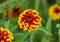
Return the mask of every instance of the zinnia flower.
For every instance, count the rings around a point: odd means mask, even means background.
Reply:
[[[9,16],[11,17],[9,18],[13,18],[19,16],[22,11],[23,10],[19,7],[16,8],[15,6],[11,11]]]
[[[6,29],[0,28],[0,42],[12,42],[13,38],[13,34],[8,30]]]
[[[8,12],[6,11],[4,11],[2,16],[7,20],[9,17]]]
[[[24,28],[22,29],[27,30],[30,32],[32,30],[37,30],[40,25],[41,27],[41,22],[42,20],[40,16],[39,16],[37,11],[35,10],[28,9],[30,10],[25,10],[25,11],[21,13],[18,21],[18,26],[19,24],[20,28]]]
[[[60,15],[60,6],[56,5],[52,6],[51,6],[49,10],[49,16],[51,16],[53,20],[54,20],[58,19],[59,21]]]
[[[18,16],[19,16],[22,11],[22,9],[18,7],[19,8],[13,8],[10,13],[9,15],[7,11],[5,11],[4,10],[3,15],[7,20],[10,16],[10,18],[14,18]]]

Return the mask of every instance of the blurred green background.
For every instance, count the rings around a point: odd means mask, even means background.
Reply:
[[[48,16],[48,11],[50,7],[51,6],[56,4],[60,5],[60,0],[0,0],[0,27],[2,27],[8,29],[13,33],[14,37],[14,38],[13,42],[59,42],[60,40],[60,20],[53,21],[51,18],[51,17]],[[18,8],[19,6],[23,11],[27,9],[34,9],[38,11],[40,16],[41,16],[42,20],[42,25],[43,26],[39,27],[39,30],[30,32],[26,31],[25,32],[22,28],[21,30],[20,27],[19,27],[17,22],[18,20],[18,18],[19,16],[12,18],[9,17],[11,16],[6,16],[4,15],[3,17],[4,12],[7,12],[7,14],[10,14],[10,12],[15,6],[16,4]],[[15,14],[14,13],[14,15],[15,15]]]

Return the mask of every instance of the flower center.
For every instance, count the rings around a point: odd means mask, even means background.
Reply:
[[[15,11],[13,12],[17,12],[19,9],[19,8],[17,8],[13,10]]]
[[[55,8],[54,11],[55,13],[59,13],[60,11],[58,8]]]
[[[0,33],[0,38],[1,40],[2,36]]]
[[[32,17],[31,16],[27,16],[26,20],[29,21],[33,20],[32,19]]]

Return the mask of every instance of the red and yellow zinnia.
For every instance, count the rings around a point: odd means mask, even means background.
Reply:
[[[23,10],[19,7],[16,8],[15,6],[11,11],[9,16],[11,17],[9,18],[13,18],[18,17]]]
[[[56,3],[56,5],[50,7],[49,12],[49,16],[51,16],[53,20],[59,20],[60,18],[60,5],[59,7]]]
[[[6,29],[0,28],[0,42],[12,42],[13,38],[13,34],[8,30]]]
[[[40,16],[38,15],[39,13],[35,10],[34,10],[28,9],[30,10],[26,10],[20,14],[18,22],[18,24],[20,27],[21,28],[25,29],[23,30],[28,30],[29,32],[33,30],[37,30],[40,25],[41,27],[41,22],[42,20]]]

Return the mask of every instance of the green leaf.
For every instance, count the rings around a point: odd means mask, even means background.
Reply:
[[[51,28],[52,30],[52,21],[51,17],[49,17],[46,25],[46,30],[50,32],[51,33],[52,33]]]
[[[41,42],[42,34],[40,31],[36,30],[35,32],[34,30],[34,35],[33,42]]]
[[[29,41],[25,41],[23,42],[27,42]]]
[[[30,42],[33,42],[34,35],[34,31],[30,32]]]
[[[44,36],[44,38],[43,36],[41,42],[50,42],[50,39],[49,39]]]
[[[7,20],[9,21],[5,21],[5,25],[4,23],[5,28],[9,29],[10,21],[10,19]]]
[[[4,9],[2,8],[0,8],[0,14],[4,12]]]
[[[42,31],[43,32],[47,35],[52,36],[52,34],[44,28],[39,28],[38,30]]]
[[[15,33],[14,36],[18,36],[23,35],[23,33]]]
[[[5,2],[1,4],[0,3],[0,7],[1,7],[9,3],[12,3],[16,1],[17,0],[11,0],[13,1],[9,0]]]
[[[60,42],[60,28],[58,31],[59,38],[59,42]]]
[[[56,0],[56,3],[60,5],[60,0]]]
[[[18,27],[18,23],[17,25],[18,16],[17,18],[13,18],[11,19],[10,17],[10,21],[9,28],[13,33]],[[12,30],[12,28],[13,28],[13,29]]]
[[[35,0],[35,10],[37,10],[38,12],[40,0]]]
[[[4,22],[5,20],[4,19],[0,19],[0,27],[4,27]]]
[[[17,1],[16,1],[19,6],[23,9],[25,10],[30,8],[28,6],[29,4],[28,5],[29,1],[28,3],[29,0],[19,0]]]
[[[21,35],[17,38],[16,39],[14,42],[24,42],[24,41],[29,34],[29,32],[23,32],[23,35]]]
[[[16,4],[16,2],[12,3],[10,3],[8,7],[8,11],[10,14],[10,12],[14,7]]]
[[[11,4],[10,9],[13,5],[12,5],[16,0],[13,0],[11,1],[11,0],[5,1],[4,3],[0,4],[0,13],[3,13],[4,12],[4,9],[3,8],[5,5]],[[12,3],[12,4],[11,3]]]
[[[13,32],[18,28],[18,25],[14,25],[16,26],[12,26],[10,30]],[[13,28],[13,29],[12,30],[12,28]]]
[[[57,24],[56,27],[59,28],[60,28],[60,24]]]

